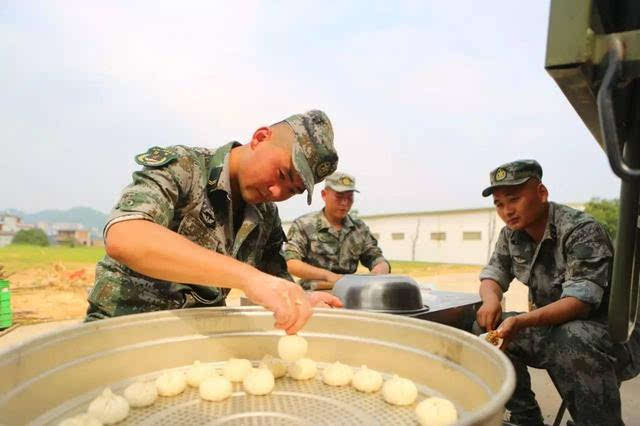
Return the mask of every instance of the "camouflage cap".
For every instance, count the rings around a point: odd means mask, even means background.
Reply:
[[[297,138],[292,149],[292,157],[293,165],[304,183],[308,194],[307,201],[311,205],[314,184],[321,182],[324,178],[335,171],[337,167],[338,156],[333,144],[333,131],[331,123],[326,114],[319,110],[311,110],[305,113],[293,115],[284,120],[293,130]]]
[[[493,193],[494,188],[502,186],[513,186],[521,184],[533,177],[541,179],[543,174],[540,164],[535,160],[516,160],[502,165],[493,170],[490,174],[490,186],[482,191],[482,196],[487,197]]]
[[[355,184],[356,182],[354,177],[346,173],[340,172],[336,172],[328,176],[325,180],[325,188],[329,188],[337,192],[345,192],[350,191],[361,192],[356,189]]]

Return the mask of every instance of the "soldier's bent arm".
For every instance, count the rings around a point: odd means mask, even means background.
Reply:
[[[329,283],[335,282],[340,276],[328,270],[314,266],[304,261],[308,256],[310,242],[301,220],[295,220],[290,227],[287,237],[287,242],[284,249],[284,254],[289,272],[294,275],[304,280],[312,280],[325,281]]]
[[[481,281],[486,279],[491,280],[498,284],[503,292],[507,291],[514,276],[512,268],[512,261],[508,243],[508,236],[509,230],[505,225],[501,231],[488,264],[483,269],[480,273],[479,277]]]
[[[488,301],[496,301],[498,304],[502,300],[503,294],[501,286],[494,280],[485,278],[481,282],[479,294],[483,302]]]
[[[265,274],[249,265],[232,258],[202,247],[192,242],[188,239],[156,223],[146,220],[128,220],[113,224],[107,232],[105,249],[108,255],[137,272],[150,277],[163,280],[188,284],[196,284],[234,288],[238,288],[244,291],[246,286],[264,279]]]
[[[562,291],[561,298],[573,297],[588,305],[594,310],[600,306],[609,281],[609,270],[613,255],[613,251],[608,236],[600,224],[593,221],[576,226],[566,238],[564,244],[565,261],[566,265],[565,280],[562,284]]]
[[[378,245],[376,238],[371,233],[367,225],[361,224],[363,225],[364,249],[359,259],[361,263],[371,271],[373,272],[374,268],[376,268],[376,273],[388,273],[392,270],[390,264],[384,257],[382,251]],[[379,264],[383,263],[387,266],[385,267]]]
[[[287,235],[287,240],[284,247],[285,258],[287,261],[294,259],[302,260],[306,258],[309,250],[309,239],[305,231],[299,220],[295,220],[292,224]]]
[[[562,324],[569,321],[577,319],[585,319],[591,310],[589,305],[573,297],[566,297],[540,308],[516,316],[518,323],[518,329],[536,326],[546,326]]]
[[[286,261],[290,273],[304,280],[313,280],[326,281],[333,284],[341,276],[332,272],[332,271],[311,265],[298,259],[291,259]]]

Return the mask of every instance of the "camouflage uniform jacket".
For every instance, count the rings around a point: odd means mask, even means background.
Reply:
[[[166,148],[152,148],[147,154],[151,159],[143,159],[144,169],[133,174],[133,182],[124,189],[118,202],[108,218],[105,234],[111,225],[120,221],[134,219],[150,220],[182,235],[200,246],[234,258],[256,267],[264,272],[293,281],[289,274],[281,251],[284,235],[276,206],[272,203],[245,204],[242,224],[234,228],[229,167],[229,154],[232,148],[241,144],[234,141],[215,150],[177,146]],[[150,311],[201,306],[222,306],[229,289],[176,283],[151,278],[136,272],[106,255],[97,265],[95,283],[89,296],[90,305],[87,320]]]
[[[590,318],[606,316],[608,301],[608,280],[613,251],[610,240],[605,230],[590,216],[578,210],[549,201],[547,226],[542,240],[538,245],[526,232],[511,230],[505,226],[501,231],[489,264],[480,272],[480,279],[492,279],[499,284],[503,291],[507,291],[511,282],[514,277],[529,287],[530,297],[536,307],[542,307],[565,297],[571,296],[592,306]]]
[[[347,215],[345,219],[341,230],[337,230],[331,226],[324,214],[324,210],[310,213],[295,220],[288,232],[284,255],[286,260],[297,259],[316,267],[322,268],[340,274],[353,274],[357,269],[359,261],[371,270],[375,265],[381,262],[387,262],[369,229],[363,221]]]

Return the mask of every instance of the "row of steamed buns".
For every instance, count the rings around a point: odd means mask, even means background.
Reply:
[[[196,362],[185,371],[170,371],[162,374],[153,382],[136,382],[124,389],[124,396],[116,395],[108,388],[99,396],[90,403],[87,413],[63,421],[58,426],[94,426],[114,424],[123,420],[128,416],[130,407],[145,407],[153,404],[159,396],[174,396],[183,392],[187,386],[198,387],[200,398],[209,401],[221,401],[227,399],[232,393],[232,382],[242,382],[243,389],[250,395],[268,395],[274,388],[276,379],[287,375],[296,380],[308,380],[316,377],[317,369],[316,362],[306,356],[308,345],[306,339],[297,335],[289,335],[278,339],[278,352],[280,359],[265,354],[258,367],[254,369],[251,360],[232,358],[224,364],[221,376],[213,364]],[[354,372],[350,366],[335,362],[322,371],[322,381],[331,386],[345,386],[351,384],[356,390],[367,393],[376,392],[382,388],[382,395],[385,401],[394,405],[409,405],[414,403],[418,394],[417,387],[411,380],[395,376],[385,382],[381,374],[364,366]],[[421,425],[449,425],[457,422],[457,412],[454,405],[448,400],[432,397],[424,400],[416,406],[415,412]]]

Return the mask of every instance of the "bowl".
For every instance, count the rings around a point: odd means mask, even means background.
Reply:
[[[336,282],[332,291],[334,295],[341,299],[346,308],[351,309],[391,313],[406,314],[425,310],[419,285],[411,277],[402,275],[359,275],[353,274],[344,276]]]

